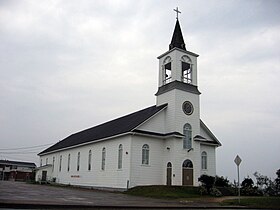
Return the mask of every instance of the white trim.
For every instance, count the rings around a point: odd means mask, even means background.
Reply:
[[[160,110],[150,117],[144,121],[134,128],[132,129],[137,129],[138,128],[144,124],[158,114],[164,110],[168,107],[168,103],[164,103],[166,104],[159,105],[161,106],[165,105],[165,107]]]

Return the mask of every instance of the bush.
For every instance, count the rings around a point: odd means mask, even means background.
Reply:
[[[254,184],[253,180],[249,177],[246,178],[245,177],[241,184],[241,187],[244,188],[253,188]]]
[[[237,195],[236,190],[236,189],[231,186],[227,187],[216,187],[222,194],[224,196],[233,196]]]
[[[217,197],[221,197],[222,195],[222,194],[217,188],[213,187],[210,189],[210,195]]]
[[[207,190],[204,186],[200,186],[199,189],[200,194],[203,195],[207,195],[208,194]]]
[[[215,179],[215,186],[218,187],[229,187],[230,185],[229,184],[229,180],[228,179],[223,177],[224,176],[218,177],[220,176],[216,176]]]
[[[205,187],[208,193],[209,194],[210,194],[210,190],[214,185],[215,181],[215,177],[206,175],[201,175],[198,179],[199,182],[201,182],[203,187]]]

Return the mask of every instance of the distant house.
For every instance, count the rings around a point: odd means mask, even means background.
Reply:
[[[36,167],[35,163],[28,162],[14,161],[4,160],[0,160],[0,180],[4,180],[21,181],[25,181],[29,180],[34,179],[34,170]]]

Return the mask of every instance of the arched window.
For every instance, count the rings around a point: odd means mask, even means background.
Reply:
[[[80,167],[80,152],[78,152],[77,161],[77,171],[79,171]]]
[[[182,70],[182,82],[188,83],[192,83],[192,64],[191,59],[187,56],[182,56],[181,60]]]
[[[61,171],[62,159],[62,155],[60,155],[59,167],[59,171]]]
[[[68,154],[68,162],[67,171],[70,171],[70,154]]]
[[[201,154],[201,166],[202,170],[206,170],[207,168],[207,154],[204,150]]]
[[[149,146],[146,144],[144,144],[142,148],[142,164],[145,165],[149,165]]]
[[[183,168],[187,168],[192,169],[193,168],[193,164],[191,160],[188,159],[184,161],[182,165]]]
[[[122,167],[122,160],[123,152],[123,148],[122,144],[119,145],[118,154],[118,169],[121,169]]]
[[[163,84],[167,84],[167,83],[171,82],[172,78],[170,77],[172,77],[171,70],[171,57],[167,56],[164,60],[162,68],[163,68]]]
[[[92,154],[91,150],[89,150],[88,159],[88,168],[89,172],[91,169],[91,164]]]
[[[184,125],[184,133],[183,144],[183,148],[186,149],[191,149],[192,147],[192,129],[191,125],[187,123],[187,124]]]
[[[101,170],[105,170],[105,163],[106,155],[106,151],[105,146],[102,150],[102,159],[101,166]]]

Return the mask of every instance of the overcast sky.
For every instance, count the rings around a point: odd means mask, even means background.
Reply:
[[[158,86],[158,62],[157,57],[168,50],[175,24],[176,13],[172,10],[178,6],[181,11],[179,18],[187,49],[200,55],[198,59],[198,87],[200,91],[201,118],[224,145],[217,149],[217,174],[228,177],[232,182],[236,177],[236,167],[233,161],[237,154],[242,158],[241,169],[241,178],[251,175],[256,171],[274,178],[276,170],[280,168],[280,11],[280,0],[249,0],[245,1],[231,0],[211,0],[207,1],[191,0],[180,1],[158,0],[129,1],[124,0],[98,1],[83,0],[75,1],[66,0],[44,1],[0,0],[0,159],[18,160],[39,162],[36,154],[46,148],[48,144],[54,143],[78,131],[155,104],[155,96]],[[30,147],[39,145],[46,145],[26,150],[3,150],[13,148]]]

